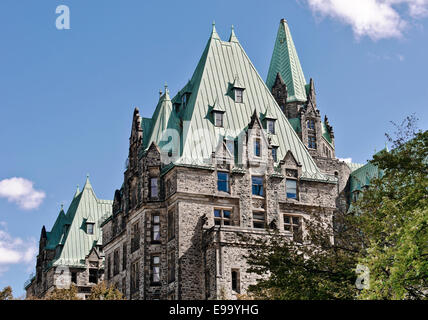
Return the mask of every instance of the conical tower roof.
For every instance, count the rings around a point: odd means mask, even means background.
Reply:
[[[280,23],[271,60],[266,83],[270,90],[273,86],[278,73],[279,73],[286,84],[288,93],[287,102],[292,102],[296,101],[303,102],[307,101],[306,87],[305,89],[306,82],[300,62],[291,34],[287,21],[283,18]]]

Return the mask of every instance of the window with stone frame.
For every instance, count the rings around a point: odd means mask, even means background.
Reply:
[[[152,236],[152,243],[159,243],[160,241],[160,215],[157,213],[152,215],[152,228],[151,232]]]
[[[171,252],[170,252],[168,256],[168,283],[175,281],[175,251]]]
[[[230,192],[229,181],[229,173],[227,172],[218,171],[217,174],[217,190],[220,191],[229,193]]]
[[[284,231],[288,231],[292,233],[293,237],[293,240],[297,242],[301,242],[302,240],[302,218],[299,216],[290,215],[284,214],[283,216],[284,222],[283,220],[284,227]]]
[[[272,147],[272,157],[274,162],[277,162],[277,155],[278,147]]]
[[[153,255],[151,258],[151,285],[160,285],[160,255]]]
[[[263,184],[263,177],[261,176],[252,176],[252,193],[253,195],[262,196],[264,195]]]
[[[228,225],[228,226],[232,225],[232,210],[230,209],[223,209],[217,208],[215,209],[214,210],[214,224],[217,225],[221,226]]]
[[[239,269],[232,269],[231,272],[231,283],[232,291],[237,292],[235,293],[240,293],[240,273]]]
[[[264,229],[266,226],[266,216],[264,211],[254,211],[253,214],[253,228],[255,228]]]
[[[308,138],[308,148],[313,149],[317,149],[316,136],[312,135],[309,135]]]
[[[131,247],[131,254],[140,248],[140,233],[139,222],[136,222],[132,227]]]
[[[119,249],[117,249],[114,251],[113,258],[113,274],[114,276],[118,274],[120,269],[119,251]]]
[[[315,130],[315,120],[313,119],[308,119],[307,122],[307,128],[311,130]]]
[[[127,266],[127,243],[125,243],[127,242],[123,243],[122,250],[122,271],[125,270],[126,270]]]
[[[159,189],[158,185],[159,183],[159,179],[156,177],[151,177],[150,180],[150,198],[158,198],[159,196]]]
[[[71,272],[71,282],[75,284],[77,284],[77,272],[73,271],[75,272]]]
[[[298,197],[297,180],[287,178],[286,181],[286,194],[288,199],[297,199]]]
[[[233,158],[235,155],[235,141],[233,140],[225,140],[226,146],[226,147],[230,153]]]
[[[254,156],[259,157],[261,156],[261,139],[259,138],[254,138]]]
[[[97,284],[98,282],[98,270],[93,268],[90,268],[89,271],[89,283],[92,283]]]
[[[137,292],[139,289],[139,261],[137,261],[131,264],[130,287],[131,293]]]
[[[168,241],[169,241],[175,238],[175,216],[174,209],[168,211]]]

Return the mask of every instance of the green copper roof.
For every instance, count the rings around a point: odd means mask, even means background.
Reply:
[[[88,178],[82,191],[75,195],[65,215],[62,209],[52,229],[48,234],[48,240],[47,249],[56,249],[59,244],[62,249],[56,253],[53,263],[54,266],[63,265],[84,267],[84,260],[94,246],[102,244],[102,236],[100,226],[101,217],[107,215],[111,215],[113,201],[107,200],[99,200],[96,196]],[[89,235],[86,231],[86,222],[90,223],[94,223],[94,235]]]
[[[363,187],[368,186],[373,178],[378,178],[383,176],[383,171],[376,166],[370,162],[362,166],[351,173],[350,180],[350,191],[351,193],[355,191],[361,191]]]
[[[302,131],[301,128],[301,122],[300,118],[292,118],[287,120],[289,121],[289,122],[292,127],[295,131],[296,132],[298,133]]]
[[[332,145],[332,141],[329,131],[328,133],[327,127],[325,123],[326,122],[322,122],[322,136],[326,139],[328,143]]]
[[[236,137],[247,129],[255,109],[258,116],[262,119],[267,107],[272,116],[277,119],[276,126],[276,133],[278,137],[278,158],[282,159],[290,149],[297,160],[302,164],[302,172],[303,178],[319,180],[329,180],[326,176],[322,174],[282,111],[235,36],[231,37],[231,42],[221,40],[214,29],[190,81],[191,93],[186,107],[178,113],[173,109],[167,127],[180,132],[181,144],[180,157],[175,161],[175,165],[188,165],[205,166],[210,162],[212,154],[217,148],[219,142],[226,136]],[[219,104],[225,111],[223,118],[224,128],[215,127],[209,112],[215,104]],[[243,103],[236,103],[230,91],[237,79],[239,79],[240,86],[244,87]],[[179,101],[180,92],[172,101]],[[154,139],[153,141],[159,146],[161,141]],[[156,123],[155,114],[151,123]],[[150,144],[145,144],[145,148],[149,148]]]
[[[306,82],[296,49],[294,44],[288,24],[286,20],[282,19],[280,23],[268,73],[266,83],[269,89],[272,89],[277,75],[279,72],[286,85],[288,93],[287,102],[297,101],[302,102],[307,102],[307,89]]]
[[[352,172],[358,169],[363,166],[364,166],[364,164],[356,163],[346,162],[346,163],[351,170],[351,172]]]

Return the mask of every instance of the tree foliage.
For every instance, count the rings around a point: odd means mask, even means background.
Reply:
[[[96,285],[97,286],[92,287],[90,297],[89,295],[88,300],[124,300],[123,294],[113,285],[107,286],[105,282],[102,282]]]
[[[0,290],[0,300],[11,300],[15,299],[13,297],[12,288],[10,286],[6,286],[1,292]]]
[[[261,276],[255,285],[249,287],[249,293],[252,297],[266,299],[427,299],[428,292],[428,132],[418,131],[415,126],[416,120],[414,116],[410,116],[400,125],[396,125],[395,139],[387,135],[393,150],[377,153],[371,162],[384,174],[372,180],[358,201],[354,204],[352,213],[335,211],[333,222],[327,218],[332,215],[320,207],[309,214],[304,222],[305,230],[301,244],[295,241],[288,240],[279,231],[271,232],[270,238],[246,239],[252,246],[247,258],[251,271]],[[360,291],[356,287],[356,269],[358,264],[368,267],[369,273],[369,286]]]
[[[364,236],[364,250],[360,258],[360,263],[366,265],[370,271],[370,287],[363,290],[358,297],[362,299],[426,299],[428,295],[428,147],[428,131],[423,132],[415,130],[415,117],[408,117],[401,125],[397,126],[396,138],[387,135],[394,148],[389,152],[382,152],[375,155],[372,162],[385,172],[383,176],[372,180],[369,187],[364,191],[363,196],[356,204],[356,210],[358,214],[356,220]]]
[[[56,288],[49,293],[45,296],[44,300],[82,300],[78,297],[77,293],[78,293],[77,287],[73,284],[68,288]]]

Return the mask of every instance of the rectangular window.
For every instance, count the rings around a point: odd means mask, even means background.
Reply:
[[[151,280],[152,284],[160,284],[160,256],[159,256],[155,255],[157,256],[152,256],[152,269]]]
[[[214,221],[215,225],[221,225],[219,226],[227,225],[231,225],[231,210],[219,209],[214,209]]]
[[[297,182],[296,180],[288,179],[286,181],[286,190],[287,198],[292,199],[297,199]]]
[[[223,113],[219,112],[214,112],[215,124],[216,127],[223,127]]]
[[[283,216],[284,220],[284,230],[287,231],[291,232],[293,235],[293,239],[299,243],[302,239],[302,233],[301,218],[296,216],[285,215]]]
[[[170,283],[174,281],[175,281],[175,252],[171,252],[169,253],[168,262],[168,282]]]
[[[272,157],[274,162],[277,162],[277,149],[278,149],[277,147],[273,147],[272,150]]]
[[[132,229],[131,248],[131,253],[132,253],[138,249],[139,249],[140,245],[140,237],[139,224],[138,222],[134,224]]]
[[[259,138],[255,138],[254,141],[254,155],[258,157],[260,157],[260,140]]]
[[[308,137],[308,147],[311,149],[315,149],[317,148],[316,141],[316,137],[311,135],[309,136]]]
[[[86,223],[87,233],[87,234],[92,235],[94,234],[94,224],[92,223]]]
[[[238,103],[243,103],[243,89],[235,88],[235,102]]]
[[[174,210],[170,210],[168,213],[168,241],[174,238],[175,236],[175,219]]]
[[[159,242],[160,240],[160,216],[157,214],[156,214],[152,216],[152,242]]]
[[[131,293],[133,293],[139,290],[139,260],[131,265],[131,271],[130,280],[131,284],[130,289],[131,289]]]
[[[231,274],[231,279],[232,291],[237,292],[235,293],[240,293],[240,274],[239,270],[235,269],[232,269]]]
[[[96,269],[89,269],[89,282],[92,283],[97,284],[98,282],[98,270]]]
[[[315,121],[312,119],[308,120],[307,121],[307,128],[313,130],[315,130]]]
[[[253,228],[257,228],[264,229],[265,227],[265,213],[263,212],[253,212]]]
[[[234,156],[235,142],[232,140],[227,140],[226,142],[226,146],[232,156]]]
[[[114,251],[114,255],[113,264],[114,264],[113,271],[113,275],[117,275],[119,272],[119,249],[118,249]]]
[[[123,244],[122,255],[122,270],[126,270],[127,264],[127,244],[125,243]]]
[[[275,120],[268,120],[267,123],[267,128],[269,133],[274,134],[275,134]]]
[[[229,174],[226,172],[218,172],[217,175],[217,183],[218,191],[228,192],[229,194]]]
[[[77,272],[71,272],[71,282],[75,284],[77,284]]]
[[[153,198],[157,198],[158,196],[158,178],[150,178],[150,197]]]
[[[264,195],[263,188],[263,177],[255,176],[253,176],[252,179],[252,194],[255,195],[262,196]]]

